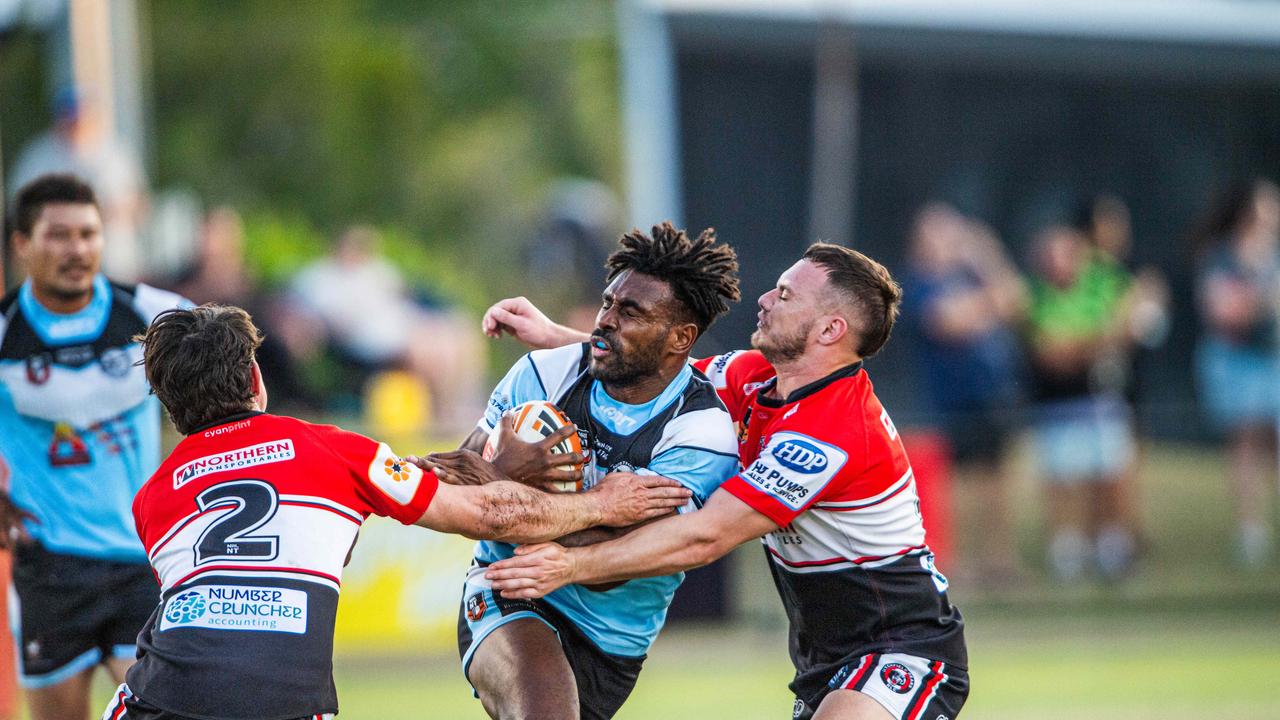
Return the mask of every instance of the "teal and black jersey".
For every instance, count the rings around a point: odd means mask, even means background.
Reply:
[[[584,486],[589,489],[607,473],[620,470],[656,474],[675,479],[693,491],[693,497],[683,511],[695,510],[726,480],[738,471],[737,443],[733,425],[713,386],[702,373],[687,365],[657,397],[645,404],[631,405],[614,400],[588,372],[588,348],[585,343],[529,353],[514,366],[494,390],[480,428],[490,431],[507,409],[531,400],[551,400],[577,425],[587,457]],[[667,607],[684,575],[680,574],[632,580],[606,591],[594,591],[572,584],[547,595],[545,600],[574,623],[605,652],[632,657],[644,655],[665,621]],[[510,544],[484,541],[478,544],[475,558],[484,564],[512,556]]]
[[[108,560],[146,563],[146,557],[135,533],[131,511],[133,495],[159,464],[159,404],[150,393],[140,361],[141,348],[133,339],[161,311],[189,303],[175,294],[142,285],[131,287],[115,285],[99,274],[94,281],[92,301],[83,309],[70,315],[53,313],[38,303],[28,281],[0,301],[0,453],[11,468],[10,494],[16,504],[37,518],[26,527],[35,540],[51,552]]]

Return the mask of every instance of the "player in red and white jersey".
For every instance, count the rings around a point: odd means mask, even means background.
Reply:
[[[442,531],[510,541],[546,540],[602,523],[621,527],[665,513],[686,502],[689,494],[673,482],[603,483],[604,492],[552,495],[501,478],[477,487],[442,484],[436,474],[397,456],[387,445],[344,430],[265,413],[267,394],[254,354],[261,337],[247,314],[238,308],[207,306],[161,313],[142,339],[147,379],[184,438],[135,497],[133,509],[137,529],[159,584],[159,604],[138,638],[139,657],[103,718],[232,720],[312,718],[337,714],[337,700],[332,675],[332,640],[342,573],[360,528],[371,514]],[[475,458],[471,472],[498,472]]]
[[[538,597],[566,583],[593,583],[671,572],[710,563],[744,541],[762,536],[774,579],[790,621],[790,652],[796,669],[794,718],[935,720],[956,718],[968,694],[967,658],[961,614],[948,600],[946,578],[935,569],[925,536],[913,474],[898,433],[876,394],[861,361],[875,354],[889,338],[901,292],[882,265],[846,247],[815,243],[760,301],[760,323],[752,341],[757,350],[717,356],[695,363],[712,380],[739,428],[740,472],[712,495],[700,511],[654,522],[616,541],[567,550],[553,543],[520,548],[516,557],[492,565],[487,576],[506,598]],[[534,344],[545,334],[563,342],[568,331],[525,304],[503,301],[486,316],[487,331],[501,327]]]

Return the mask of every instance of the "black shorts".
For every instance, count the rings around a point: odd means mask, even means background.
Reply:
[[[117,689],[111,701],[101,716],[102,720],[195,720],[186,716],[178,715],[155,707],[133,694],[127,684],[121,684]],[[318,714],[296,719],[299,720],[333,720],[335,714]]]
[[[811,697],[795,698],[793,720],[810,720],[825,697],[836,690],[850,690],[860,692],[874,699],[897,720],[955,720],[969,694],[969,676],[965,668],[911,655],[895,653],[873,653],[859,656],[849,656],[822,689]]]
[[[462,659],[464,675],[468,673],[473,652],[491,632],[507,622],[523,617],[541,620],[555,631],[575,677],[582,720],[607,720],[615,714],[629,696],[637,681],[645,656],[635,657],[621,656],[604,652],[573,623],[543,600],[509,600],[493,593],[475,580],[483,574],[483,567],[474,564],[465,587],[459,614],[458,629],[459,652]]]
[[[19,602],[19,663],[22,684],[28,688],[40,688],[58,684],[112,657],[135,658],[138,634],[159,602],[159,586],[148,564],[112,562],[50,552],[37,544],[24,544],[16,548],[13,565],[13,583]]]

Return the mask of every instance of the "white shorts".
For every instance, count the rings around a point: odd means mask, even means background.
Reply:
[[[964,668],[954,667],[935,660],[899,653],[873,653],[853,659],[838,670],[828,683],[827,690],[819,697],[806,701],[796,698],[794,720],[809,720],[827,694],[840,690],[849,690],[863,693],[876,701],[898,720],[955,720],[967,698],[969,687],[968,673]]]

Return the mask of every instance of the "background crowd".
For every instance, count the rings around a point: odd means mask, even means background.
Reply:
[[[1272,554],[1280,371],[1280,191],[1272,180],[1258,177],[1218,191],[1216,205],[1185,237],[1186,262],[1195,269],[1195,305],[1200,335],[1194,347],[1167,347],[1172,305],[1163,269],[1134,263],[1132,218],[1124,199],[1108,193],[1086,196],[1015,244],[1001,239],[989,224],[939,200],[919,208],[911,221],[904,267],[895,269],[904,287],[904,326],[926,411],[914,423],[942,438],[957,533],[957,570],[985,583],[1014,583],[1023,573],[1010,495],[1012,439],[1029,437],[1044,498],[1045,565],[1052,578],[1066,582],[1091,574],[1111,582],[1127,577],[1144,551],[1140,473],[1144,435],[1140,371],[1154,357],[1194,352],[1196,388],[1206,434],[1223,442],[1230,458],[1223,488],[1235,509],[1234,561],[1260,570]],[[170,289],[196,301],[247,307],[268,334],[260,355],[278,405],[304,415],[357,416],[385,432],[454,438],[468,431],[480,411],[490,367],[474,314],[436,293],[430,284],[442,269],[394,263],[382,250],[383,234],[372,224],[350,224],[336,233],[322,254],[264,284],[246,257],[245,227],[238,209],[226,204],[199,211],[181,261],[158,273],[137,257],[137,230],[149,221],[145,178],[114,140],[93,129],[92,92],[66,87],[53,100],[51,129],[30,141],[13,162],[6,187],[13,191],[40,173],[71,170],[119,192],[104,194],[108,270]],[[511,287],[511,293],[542,293],[576,326],[590,329],[597,287],[590,281],[619,225],[615,199],[598,183],[559,184],[548,192],[542,225],[524,240],[527,287]],[[560,292],[542,291],[541,277],[555,280]]]

